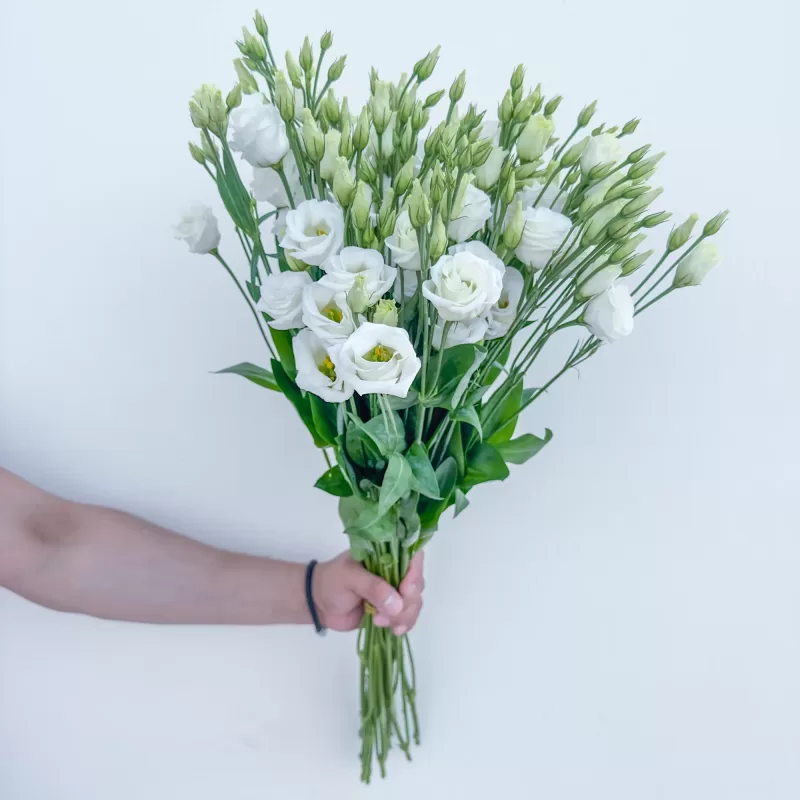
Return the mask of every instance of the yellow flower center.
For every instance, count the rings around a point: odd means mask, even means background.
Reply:
[[[329,228],[323,223],[317,223],[316,225],[312,225],[307,228],[305,232],[307,236],[327,236],[330,232]]]
[[[503,296],[499,301],[498,304],[498,308],[502,309],[506,309],[509,305],[509,300],[507,296]]]
[[[364,355],[363,358],[368,361],[375,362],[386,362],[390,361],[395,351],[392,348],[379,344]]]
[[[322,309],[321,312],[327,318],[337,323],[341,322],[343,318],[343,312],[339,307],[333,304],[329,304]]]
[[[332,381],[336,381],[336,374],[335,367],[329,355],[326,355],[322,362],[318,367],[320,372]]]

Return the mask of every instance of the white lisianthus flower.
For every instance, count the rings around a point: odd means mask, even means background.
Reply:
[[[285,188],[278,173],[272,167],[256,167],[253,171],[253,179],[250,185],[254,197],[257,201],[269,203],[273,206],[279,208],[285,208],[291,205]],[[294,201],[299,203],[305,196],[300,181],[299,172],[294,156],[290,154],[283,160],[283,167]]]
[[[365,322],[345,341],[337,355],[337,374],[360,395],[373,393],[406,397],[413,381],[422,366],[405,329],[381,324]]]
[[[595,297],[588,303],[583,315],[583,320],[594,336],[606,342],[610,343],[629,335],[632,331],[634,326],[634,304],[628,289],[624,284],[615,283],[603,293]]]
[[[474,170],[475,179],[475,183],[478,188],[482,190],[487,190],[494,186],[499,178],[503,164],[508,154],[508,152],[498,146],[494,146],[486,162]]]
[[[339,254],[331,256],[322,266],[326,274],[320,279],[319,283],[337,292],[349,293],[359,275],[364,277],[363,287],[368,295],[367,306],[372,307],[391,288],[395,281],[397,270],[385,263],[380,253],[375,250],[349,246],[343,248]]]
[[[415,295],[419,281],[419,271],[407,270],[398,270],[394,286],[394,292],[395,298],[400,298],[402,288],[402,298],[406,301]]]
[[[699,244],[684,258],[678,264],[674,280],[674,286],[678,287],[699,286],[709,271],[720,262],[721,256],[715,242],[706,239]]]
[[[419,245],[416,231],[412,226],[408,210],[404,210],[397,218],[393,234],[385,240],[385,244],[391,251],[394,263],[398,266],[408,271],[420,271]]]
[[[563,209],[568,196],[567,192],[560,193],[559,181],[555,180],[547,186],[538,204],[536,201],[542,191],[543,185],[537,181],[533,181],[530,186],[526,186],[517,195],[521,201],[523,209],[538,207],[546,207],[560,213]]]
[[[273,105],[266,103],[261,93],[253,93],[240,106],[231,111],[229,118],[230,144],[233,150],[239,152],[253,167],[266,167],[280,162],[290,149],[285,125],[277,108]]]
[[[500,297],[490,310],[488,316],[488,329],[486,333],[486,339],[494,339],[502,337],[506,334],[516,318],[524,286],[524,278],[517,268],[507,267],[503,277],[503,285]]]
[[[475,344],[486,338],[489,325],[487,318],[482,317],[469,321],[450,324],[444,344],[444,350],[463,344]],[[433,329],[432,338],[432,346],[436,351],[441,350],[444,327],[444,323],[440,319]]]
[[[444,256],[430,269],[430,278],[422,284],[422,293],[437,309],[441,318],[446,321],[460,322],[484,316],[501,296],[505,267],[501,270],[494,266],[485,259],[466,251]]]
[[[606,256],[601,256],[585,268],[577,278],[577,298],[581,300],[597,296],[607,291],[622,274],[622,268],[620,264],[608,264],[600,268],[602,263],[607,260]]]
[[[487,194],[469,183],[464,193],[463,207],[455,219],[451,220],[447,228],[448,237],[456,242],[464,242],[484,227],[486,223],[491,217],[492,213],[491,200]]]
[[[580,161],[582,173],[586,174],[597,165],[605,163],[616,163],[622,159],[623,149],[621,141],[613,134],[605,133],[590,137],[582,153]]]
[[[268,324],[277,330],[286,330],[302,327],[302,302],[304,290],[313,283],[307,272],[276,272],[267,276],[262,283],[259,307],[273,319]]]
[[[335,204],[327,201],[306,200],[287,213],[285,233],[280,243],[289,256],[310,265],[321,266],[329,257],[341,251],[344,239],[344,220],[341,208]]]
[[[339,156],[339,150],[341,139],[341,132],[335,129],[331,129],[325,134],[324,145],[324,154],[320,164],[320,174],[323,179],[331,183],[337,168],[337,160]]]
[[[485,243],[478,241],[469,241],[451,246],[447,251],[451,255],[461,252],[467,252],[485,260],[494,267],[499,270],[502,274],[505,268],[504,262]]]
[[[177,224],[173,226],[174,238],[185,241],[189,248],[190,252],[200,254],[207,254],[218,247],[221,237],[217,219],[209,206],[198,204],[187,209]]]
[[[353,395],[353,388],[345,384],[337,370],[336,363],[339,347],[329,347],[312,331],[307,328],[302,330],[293,338],[292,343],[297,373],[295,381],[298,387],[320,397],[327,402],[336,403],[343,403]]]
[[[571,220],[567,217],[546,207],[524,209],[523,214],[524,225],[521,240],[515,251],[517,258],[528,266],[537,269],[542,269],[547,263],[554,251],[560,246],[571,230],[572,224]]]
[[[302,300],[302,319],[304,324],[318,335],[322,341],[330,345],[340,344],[356,329],[355,321],[345,293],[337,292],[319,283],[310,282],[304,289]]]

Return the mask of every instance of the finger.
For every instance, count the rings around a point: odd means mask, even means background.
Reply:
[[[403,609],[404,605],[403,598],[391,585],[364,569],[361,565],[354,563],[348,578],[348,588],[355,592],[358,596],[372,604],[378,612],[392,618],[396,617]]]
[[[391,622],[390,618],[384,614],[378,613],[373,618],[373,622],[376,626],[385,628],[390,626]]]
[[[421,597],[415,602],[411,603],[395,618],[391,621],[393,633],[398,636],[408,632],[413,628],[417,621],[423,604]]]
[[[400,585],[399,590],[405,599],[417,598],[421,593],[424,587],[423,567],[424,563],[424,555],[421,550],[412,558],[406,575]]]

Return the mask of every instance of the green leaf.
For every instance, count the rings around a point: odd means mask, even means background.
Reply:
[[[429,532],[436,529],[440,516],[452,502],[452,497],[458,477],[458,470],[455,460],[451,457],[447,457],[435,471],[437,481],[442,499],[437,501],[428,500],[420,503],[420,511],[421,527],[424,532]],[[427,540],[424,534],[420,540]]]
[[[346,451],[351,460],[362,468],[382,469],[386,463],[382,456],[378,447],[372,439],[365,433],[361,427],[352,424],[347,426],[344,438]]]
[[[489,386],[495,382],[503,370],[508,360],[510,353],[513,340],[510,339],[492,363],[492,365],[489,369],[484,383]]]
[[[453,432],[448,445],[447,453],[455,460],[457,467],[459,476],[465,475],[465,453],[463,445],[461,424],[456,424],[453,429]]]
[[[442,358],[442,365],[439,380],[431,396],[419,399],[423,405],[447,408],[452,410],[458,406],[463,395],[466,390],[473,375],[485,358],[487,350],[483,347],[472,344],[465,344],[446,349]]]
[[[396,411],[390,415],[380,414],[365,423],[356,415],[349,413],[348,417],[354,425],[362,431],[376,446],[381,454],[386,457],[395,452],[403,452],[406,448],[406,438],[405,427],[402,419]]]
[[[226,208],[235,224],[252,238],[257,232],[257,227],[252,212],[251,197],[241,180],[235,163],[229,148],[223,141],[222,154],[222,170],[218,171],[217,178],[217,184],[220,195]]]
[[[479,438],[483,438],[481,423],[479,415],[475,407],[466,407],[458,410],[452,418],[456,421],[463,422],[475,428],[478,434]]]
[[[245,281],[249,293],[254,303],[258,303],[260,299],[261,295],[261,289],[259,285],[255,282]]]
[[[339,513],[345,527],[345,531],[349,536],[367,540],[373,542],[390,542],[396,535],[396,522],[394,514],[381,511],[378,503],[354,496],[341,498],[339,502]]]
[[[248,362],[241,363],[218,371],[214,374],[234,374],[242,376],[254,383],[260,386],[279,392],[281,391],[272,372]]]
[[[504,480],[509,474],[509,470],[502,456],[494,446],[483,442],[471,450],[467,464],[466,473],[461,485],[465,491],[478,484],[496,480]]]
[[[276,208],[271,211],[266,213],[258,218],[258,224],[261,225],[265,221],[271,217],[277,215],[280,209]]]
[[[419,493],[432,499],[441,499],[438,483],[435,472],[431,463],[425,446],[419,442],[414,442],[409,449],[406,456],[414,477],[414,487]]]
[[[410,390],[405,398],[394,396],[389,396],[387,397],[390,407],[394,410],[403,410],[412,407],[418,403],[418,393],[412,390]]]
[[[551,440],[553,435],[551,430],[546,429],[544,438],[540,438],[532,434],[528,433],[506,442],[498,444],[496,448],[506,462],[517,464],[523,464],[535,455]]]
[[[315,483],[315,487],[337,497],[347,497],[352,496],[353,492],[351,487],[339,466],[335,465],[325,472]]]
[[[463,511],[466,509],[470,501],[460,488],[455,488],[455,503],[454,518],[458,516]]]
[[[504,399],[497,404],[494,394],[481,410],[481,418],[483,425],[483,431],[485,439],[493,444],[497,442],[508,441],[513,435],[522,401],[523,384],[521,377],[511,386],[510,390]]]
[[[406,459],[402,454],[395,452],[390,455],[388,464],[381,487],[379,501],[380,510],[385,513],[399,500],[409,493],[412,489],[412,484],[414,479],[411,467]]]
[[[291,330],[279,330],[271,328],[272,339],[275,345],[281,364],[289,376],[293,381],[297,374],[292,343],[293,338]]]
[[[311,434],[316,447],[324,447],[325,443],[320,437],[315,426],[309,400],[302,393],[295,383],[286,373],[281,363],[273,358],[272,365],[275,379],[280,389],[292,403]]]
[[[307,398],[310,402],[310,406],[315,427],[321,440],[325,441],[327,445],[334,445],[337,435],[337,422],[336,420],[337,408],[336,404],[328,403],[313,393],[308,393]]]

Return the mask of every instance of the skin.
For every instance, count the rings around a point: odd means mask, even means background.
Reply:
[[[305,598],[305,564],[295,563],[228,552],[195,541],[120,511],[75,503],[51,495],[7,471],[0,468],[0,586],[51,609],[108,619],[165,624],[311,624],[311,618]],[[366,600],[376,607],[375,623],[401,634],[413,628],[422,606],[423,556],[418,552],[398,590],[368,572],[346,552],[316,567],[311,590],[323,626],[343,632],[358,628]]]

